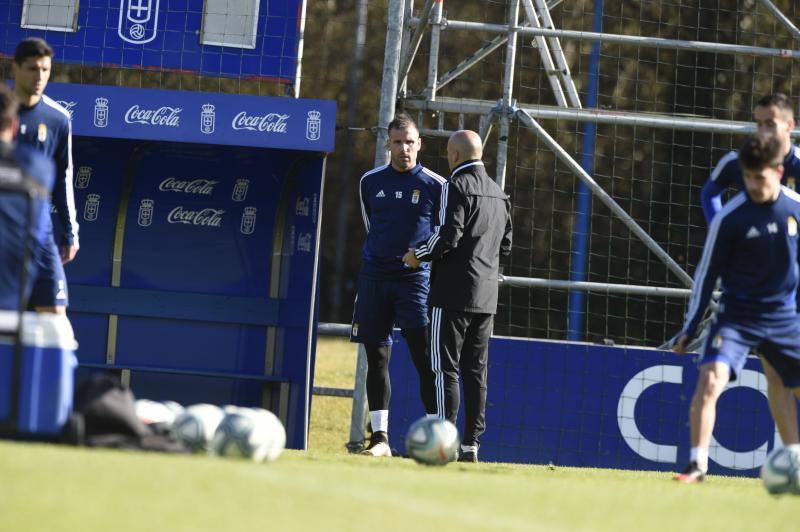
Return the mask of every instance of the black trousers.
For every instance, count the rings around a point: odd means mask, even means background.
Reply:
[[[455,423],[460,404],[459,373],[463,382],[465,410],[465,424],[462,441],[463,445],[479,445],[479,440],[485,429],[485,412],[487,391],[488,343],[491,335],[494,315],[454,311],[431,306],[430,343],[431,364],[435,378],[437,415]]]
[[[388,410],[391,396],[391,384],[389,376],[389,365],[391,354],[391,345],[364,344],[368,365],[366,384],[369,411]],[[428,414],[437,414],[436,405],[434,395],[434,375],[431,369],[427,352],[428,344],[427,327],[402,329],[401,332],[407,343],[412,360],[418,372],[420,383],[419,389],[424,408]]]

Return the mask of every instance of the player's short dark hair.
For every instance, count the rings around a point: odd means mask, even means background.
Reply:
[[[17,115],[18,107],[18,101],[10,88],[4,83],[0,83],[0,131],[4,131],[11,127],[14,119]]]
[[[783,160],[783,155],[782,144],[779,138],[772,133],[765,132],[761,132],[747,138],[739,151],[739,158],[741,166],[745,169],[755,171],[763,169],[767,167],[775,167],[781,164]]]
[[[397,130],[406,129],[412,127],[418,131],[418,126],[411,116],[404,112],[400,112],[395,115],[393,119],[388,125],[387,129],[390,134],[393,129],[399,129]]]
[[[53,57],[53,51],[46,41],[37,37],[29,37],[22,40],[16,47],[14,55],[14,60],[17,64],[21,64],[30,57],[38,58],[43,57]]]
[[[794,114],[792,103],[790,98],[786,95],[777,91],[776,93],[769,94],[762,97],[756,102],[756,107],[775,107],[782,111],[786,112],[793,116]]]

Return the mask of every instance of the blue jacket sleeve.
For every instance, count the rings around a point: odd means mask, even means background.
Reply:
[[[701,203],[704,215],[707,223],[710,223],[714,216],[722,207],[721,197],[727,187],[720,186],[720,184],[713,180],[709,179],[704,185],[701,191]]]
[[[730,237],[726,233],[726,228],[718,216],[711,221],[702,256],[695,273],[694,283],[684,326],[680,334],[687,334],[690,340],[696,336],[697,330],[723,267],[727,264],[731,249]]]
[[[370,225],[369,216],[370,218],[370,211],[369,206],[365,199],[365,181],[363,176],[359,184],[359,194],[362,217],[363,222],[365,227],[366,233],[369,233]]]
[[[722,207],[721,196],[731,186],[738,188],[742,186],[741,179],[741,171],[739,165],[738,152],[732,151],[722,157],[712,171],[708,181],[704,185],[701,191],[701,203],[707,223],[710,223],[714,216]]]
[[[428,240],[418,245],[414,251],[417,259],[421,261],[430,261],[439,259],[446,253],[456,247],[464,231],[467,208],[465,197],[450,183],[445,183],[442,187],[440,206],[439,225]]]
[[[61,245],[78,245],[78,228],[73,183],[73,173],[71,151],[72,146],[71,131],[71,124],[68,120],[59,137],[59,141],[54,154],[56,165],[56,173],[52,201],[58,213],[59,219],[64,230]]]
[[[427,243],[427,242],[442,223],[444,214],[441,208],[441,203],[443,199],[443,193],[444,183],[434,183],[431,191],[432,195],[431,215],[429,220],[428,229],[424,236],[419,234],[415,235],[416,241],[411,243],[415,249]]]

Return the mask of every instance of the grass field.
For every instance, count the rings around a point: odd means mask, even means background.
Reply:
[[[323,453],[346,454],[345,443],[348,442],[352,399],[335,397],[313,396],[312,402],[311,422],[309,432],[309,450]],[[315,368],[315,386],[352,389],[354,384],[356,360],[355,344],[351,344],[347,339],[319,338],[318,343],[318,353]]]
[[[0,441],[0,531],[112,531],[377,530],[580,530],[603,531],[640,530],[796,530],[800,506],[799,497],[774,498],[767,495],[758,480],[712,477],[702,486],[683,486],[670,481],[667,474],[506,464],[451,464],[443,468],[425,467],[401,458],[373,460],[344,452],[349,422],[349,399],[314,397],[309,452],[287,451],[275,463],[258,465],[238,460],[80,449]],[[316,385],[351,387],[355,353],[346,343],[324,341],[320,348]]]

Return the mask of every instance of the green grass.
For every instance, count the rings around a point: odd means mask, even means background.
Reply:
[[[101,531],[156,530],[160,531],[241,530],[459,530],[722,530],[797,530],[798,498],[772,499],[755,480],[714,477],[699,487],[678,485],[663,474],[500,464],[451,464],[443,468],[424,467],[405,459],[378,459],[325,453],[286,451],[276,463],[258,465],[238,460],[64,448],[46,445],[0,443],[0,531]]]
[[[712,477],[704,485],[684,486],[671,481],[668,474],[507,464],[450,464],[443,468],[424,467],[404,458],[373,459],[345,454],[343,444],[347,441],[350,399],[314,397],[309,452],[287,451],[273,464],[255,464],[240,460],[82,449],[0,441],[0,531],[123,531],[374,530],[589,530],[593,531],[660,530],[670,531],[697,530],[796,530],[800,497],[768,497],[758,480]],[[321,343],[316,385],[351,387],[355,355],[347,343]]]
[[[349,433],[352,398],[313,396],[308,446],[309,450],[337,454],[347,454],[345,446],[349,439]],[[319,338],[318,343],[314,380],[315,386],[352,389],[354,385],[356,361],[356,345],[345,339]]]

